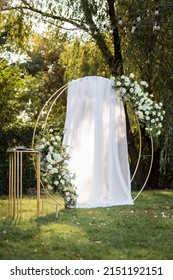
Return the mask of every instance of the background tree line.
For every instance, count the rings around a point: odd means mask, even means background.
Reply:
[[[88,0],[74,1],[69,0],[63,1],[28,1],[22,0],[20,1],[1,1],[0,26],[0,127],[1,155],[0,180],[8,179],[8,156],[6,152],[8,147],[20,144],[30,146],[34,124],[42,107],[50,96],[59,88],[70,80],[89,75],[99,75],[107,77],[125,74],[134,73],[138,79],[146,80],[149,84],[149,93],[154,94],[155,100],[163,102],[166,113],[162,135],[154,144],[155,148],[153,168],[147,187],[158,188],[173,188],[173,169],[172,165],[173,153],[173,129],[171,124],[173,108],[172,88],[173,72],[173,56],[172,52],[173,44],[173,29],[172,25],[173,15],[173,2],[163,0],[157,1],[125,0],[115,1],[117,0],[97,1]],[[127,125],[130,157],[132,162],[131,166],[132,170],[137,158],[138,140],[136,134],[136,129],[131,130],[128,122],[131,118],[128,114],[127,118]],[[57,120],[63,124],[66,107],[66,94],[57,103],[52,113]],[[144,179],[144,169],[148,166],[147,158],[143,158],[135,182],[139,186]],[[149,151],[149,140],[142,129],[142,137],[144,145],[144,153]],[[45,30],[40,33],[37,25],[44,26]],[[20,59],[15,58],[18,53]]]

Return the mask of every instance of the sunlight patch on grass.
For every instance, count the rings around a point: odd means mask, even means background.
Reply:
[[[173,192],[158,191],[145,191],[136,201],[134,205],[130,206],[120,206],[103,208],[87,209],[65,209],[60,206],[59,217],[55,219],[55,208],[50,205],[46,206],[43,216],[36,218],[36,197],[24,197],[23,202],[23,218],[18,220],[8,217],[8,197],[0,197],[0,259],[99,259],[173,259],[173,253],[172,232],[173,224]]]

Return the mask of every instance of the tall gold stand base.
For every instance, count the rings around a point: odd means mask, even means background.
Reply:
[[[23,160],[23,156],[24,154],[28,154],[34,156],[35,154],[36,158],[36,167],[37,187],[37,217],[41,216],[40,215],[40,153],[39,151],[31,150],[20,150],[14,149],[8,151],[9,153],[9,216],[14,217],[21,218],[22,216],[22,189],[23,191],[22,184]]]

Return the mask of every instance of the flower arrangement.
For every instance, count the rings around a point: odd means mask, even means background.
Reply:
[[[68,169],[68,164],[69,156],[67,152],[65,147],[62,146],[61,138],[58,133],[54,132],[55,131],[51,128],[44,130],[44,134],[39,136],[37,142],[37,147],[41,153],[41,179],[43,186],[49,190],[53,190],[57,193],[64,199],[64,203],[66,208],[71,207],[76,207],[77,197],[76,188],[73,183],[74,177],[75,179],[75,174],[71,174]]]
[[[123,75],[122,76],[114,79],[114,87],[115,89],[119,88],[119,96],[123,102],[130,102],[131,105],[141,124],[144,124],[145,126],[146,133],[151,137],[157,137],[161,134],[162,122],[164,117],[165,111],[161,108],[163,108],[163,104],[161,102],[159,103],[153,100],[153,95],[148,93],[147,91],[148,85],[146,81],[142,81],[139,83],[135,80],[135,76],[132,72],[129,76],[130,77]]]

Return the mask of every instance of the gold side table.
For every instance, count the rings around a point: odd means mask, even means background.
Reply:
[[[41,216],[40,215],[40,152],[36,150],[22,149],[11,149],[13,150],[8,150],[9,154],[9,215],[15,217],[22,217],[22,173],[23,165],[22,161],[23,159],[23,155],[26,154],[34,156],[36,156],[36,168],[37,188],[37,217]]]

